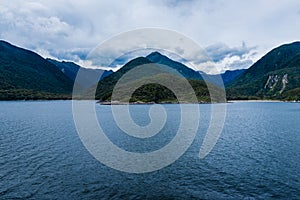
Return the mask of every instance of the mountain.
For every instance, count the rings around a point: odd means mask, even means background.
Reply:
[[[223,80],[225,86],[229,85],[231,83],[244,73],[245,73],[246,69],[238,69],[236,70],[228,70],[221,74],[221,76]]]
[[[107,71],[107,70],[96,69],[84,68],[72,62],[60,61],[58,61],[53,59],[47,58],[46,60],[54,65],[60,70],[68,77],[73,81],[75,81],[79,69],[81,69],[82,74],[85,76],[83,80],[81,80],[84,84],[86,88],[91,86],[97,83],[98,82],[92,82],[90,77],[95,75],[102,74],[98,81],[109,75],[113,73],[113,71],[111,70]]]
[[[52,59],[48,58],[46,59],[49,63],[50,62],[56,66],[58,68],[68,77],[72,80],[75,81],[77,74],[79,70],[80,69],[87,72],[94,73],[99,72],[97,73],[102,73],[102,76],[98,79],[100,80],[109,75],[113,73],[113,71],[111,70],[105,70],[97,69],[85,68],[78,65],[72,62],[63,61],[59,61]]]
[[[124,95],[130,92],[129,88],[142,85],[141,87],[137,87],[137,90],[133,94],[130,101],[135,102],[153,102],[157,103],[172,102],[177,102],[175,95],[167,88],[161,85],[152,83],[150,84],[142,84],[148,80],[160,80],[168,82],[175,81],[172,76],[176,76],[178,81],[173,85],[180,87],[182,79],[188,79],[196,94],[199,102],[211,102],[208,89],[206,83],[202,80],[198,80],[201,78],[200,74],[180,63],[172,60],[165,56],[157,52],[154,52],[145,57],[139,57],[132,60],[127,63],[116,72],[106,77],[99,82],[96,92],[96,99],[102,101],[110,101],[113,90],[116,84],[123,75],[127,72],[139,66],[148,64],[151,69],[138,73],[130,80],[126,84],[122,85],[122,92]],[[158,64],[168,65],[172,69],[170,69]],[[215,86],[210,86],[215,90],[219,90],[219,88]],[[216,101],[221,100],[221,96],[219,99],[216,98],[211,101]],[[184,78],[178,76],[179,72]],[[122,96],[118,100],[122,102]],[[187,94],[189,97],[191,94]]]
[[[210,75],[205,73],[201,71],[197,72],[190,68],[179,62],[177,62],[163,55],[158,52],[153,52],[147,56],[145,57],[151,61],[151,62],[165,65],[170,67],[174,69],[184,76],[185,78],[190,79],[203,80],[202,76],[206,76],[211,83],[218,84],[216,77],[219,75]],[[224,73],[220,74],[223,80],[225,86],[226,85],[227,85],[234,81],[235,79],[245,72],[245,69],[240,69],[236,70],[229,70]]]
[[[199,71],[199,72],[205,79],[206,80],[218,86],[222,87],[222,85],[227,86],[230,84],[239,77],[247,70],[245,69],[239,69],[235,70],[228,70],[221,74],[214,75],[203,73],[205,72]],[[223,81],[223,84],[221,83],[219,77],[221,77]]]
[[[114,87],[120,78],[127,72],[136,67],[144,64],[148,64],[152,63],[151,61],[146,58],[142,57],[139,57],[132,60],[127,63],[117,71],[106,77],[101,80],[98,84],[96,94],[96,99],[99,99],[103,101],[106,100],[111,97],[112,92]]]
[[[51,63],[32,51],[27,50],[14,46],[4,41],[0,41],[0,99],[4,100],[17,99],[56,99],[69,98],[72,91],[73,84],[71,79],[69,78]]]
[[[147,56],[145,57],[149,60],[154,63],[156,63],[168,66],[174,69],[184,76],[186,78],[190,79],[203,80],[203,79],[199,72],[197,72],[190,68],[186,66],[179,62],[177,62],[163,55],[158,52],[153,52]]]
[[[227,90],[228,98],[231,99],[269,99],[292,100],[299,100],[300,80],[300,42],[294,42],[294,43],[282,45],[274,49],[269,52],[254,64],[248,69],[238,78],[229,85]]]

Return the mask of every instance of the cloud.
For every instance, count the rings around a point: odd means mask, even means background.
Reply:
[[[219,62],[223,60],[224,58],[229,57],[237,56],[241,58],[248,54],[253,50],[255,50],[256,47],[247,47],[244,41],[240,47],[230,47],[227,45],[223,43],[217,43],[209,46],[205,48],[205,49],[207,53],[212,59],[215,62]]]
[[[72,48],[74,49],[66,50],[60,49],[56,50],[54,49],[50,49],[49,52],[50,55],[55,57],[59,59],[60,60],[67,60],[77,62],[80,60],[84,60],[88,54],[90,50],[89,48]]]
[[[205,50],[208,55],[210,59],[206,60],[203,60],[203,62],[198,62],[197,65],[203,68],[204,66],[205,70],[201,70],[203,71],[214,74],[219,73],[221,73],[227,70],[244,69],[249,68],[253,63],[257,54],[256,49],[256,47],[248,47],[244,41],[241,46],[234,47],[230,47],[227,45],[223,43],[217,43],[209,46],[205,48]],[[216,69],[212,70],[213,69],[209,70],[210,67],[211,69],[213,64],[214,65]]]
[[[143,1],[133,0],[129,3],[125,1],[109,0],[94,0],[78,1],[60,0],[28,1],[18,0],[10,1],[0,0],[0,38],[19,46],[42,52],[49,52],[50,56],[77,61],[83,60],[86,54],[100,43],[122,32],[145,27],[153,27],[164,28],[177,31],[191,38],[206,50],[216,64],[232,63],[232,67],[237,67],[238,63],[247,63],[246,59],[254,62],[271,49],[281,44],[291,42],[299,39],[300,28],[299,23],[299,13],[300,1],[296,0],[280,1],[261,0],[245,1],[232,0],[226,1],[221,0],[207,1],[184,0],[186,1],[172,0],[153,1],[147,0]],[[197,55],[185,55],[185,60],[192,60],[197,64],[206,62],[201,53]],[[176,53],[185,54],[179,45]],[[244,41],[244,45],[239,45]],[[228,67],[224,64],[223,68]]]
[[[245,59],[247,60],[236,60],[226,65],[224,69],[227,70],[243,69],[249,68],[253,63],[253,61],[249,59]]]
[[[87,39],[86,30],[84,26],[82,26],[81,21],[77,22],[70,20],[70,16],[67,14],[60,14],[60,11],[53,8],[57,7],[49,2],[50,6],[36,2],[23,2],[19,1],[19,3],[9,3],[5,4],[0,7],[0,21],[1,29],[0,34],[1,38],[8,40],[8,41],[32,50],[43,49],[51,53],[71,51],[70,53],[66,53],[66,58],[71,57],[68,55],[73,53],[76,49],[88,46],[90,49],[93,45]],[[73,17],[76,19],[76,14],[72,12]],[[64,57],[64,53],[59,56]]]

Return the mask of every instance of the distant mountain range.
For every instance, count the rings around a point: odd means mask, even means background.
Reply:
[[[216,85],[221,87],[225,86],[225,87],[232,83],[233,81],[243,74],[246,70],[247,69],[238,69],[236,70],[228,70],[223,73],[214,75],[203,73],[205,72],[199,71],[199,72],[203,78],[204,77],[208,82],[210,82]],[[220,82],[220,75],[223,81],[224,82]]]
[[[59,69],[69,78],[74,82],[76,78],[78,71],[81,70],[85,77],[81,80],[82,87],[86,88],[86,89],[97,83],[92,81],[91,76],[101,74],[101,78],[100,76],[98,80],[99,81],[105,77],[113,73],[113,71],[112,70],[106,71],[107,70],[96,69],[84,68],[72,62],[60,61],[55,60],[53,59],[47,58],[46,60],[54,65]]]
[[[87,72],[88,73],[94,73],[95,71],[102,72],[102,76],[98,79],[100,80],[114,72],[111,70],[108,71],[99,69],[94,69],[84,68],[72,62],[62,61],[58,61],[53,59],[47,58],[46,59],[47,61],[53,64],[58,68],[68,77],[72,80],[75,81],[77,74],[80,69]]]
[[[96,99],[103,101],[109,101],[114,87],[118,80],[128,71],[142,64],[160,64],[168,66],[179,73],[189,81],[195,91],[199,102],[207,102],[211,101],[206,83],[202,80],[204,76],[214,90],[218,91],[220,85],[217,81],[217,75],[209,75],[202,72],[197,72],[181,63],[173,60],[165,56],[158,52],[154,52],[144,57],[139,57],[132,60],[127,63],[116,72],[84,68],[72,62],[60,61],[54,60],[49,58],[45,59],[33,52],[25,49],[14,46],[4,41],[0,41],[0,100],[42,99],[70,99],[72,92],[74,81],[79,70],[83,70],[85,75],[82,87],[87,91],[93,85],[98,84],[96,94]],[[300,41],[295,43],[283,45],[274,49],[268,53],[248,69],[230,71],[220,74],[226,87],[227,99],[269,99],[292,100],[300,100]],[[155,102],[175,102],[176,99],[174,95],[169,89],[157,84],[148,84],[137,89],[134,93],[130,101]],[[99,83],[93,82],[88,78],[96,72],[103,75],[99,79]],[[163,71],[158,76],[162,79],[169,79]],[[140,78],[146,78],[141,75]]]

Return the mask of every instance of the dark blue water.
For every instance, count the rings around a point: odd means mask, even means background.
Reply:
[[[209,123],[210,105],[200,105],[201,115],[200,128],[193,144],[183,156],[171,165],[158,171],[142,174],[130,174],[114,170],[102,164],[90,155],[81,142],[75,128],[72,116],[72,101],[44,101],[40,102],[0,102],[0,199],[131,199],[160,198],[183,199],[191,198],[208,199],[300,199],[300,103],[234,103],[228,104],[226,122],[221,136],[211,153],[201,161],[198,156],[199,150]],[[130,139],[115,125],[109,107],[96,105],[96,109],[100,123],[110,139],[119,146],[129,151],[142,152],[153,151],[160,148],[169,142],[175,134],[180,120],[178,105],[165,105],[168,115],[167,122],[162,132],[146,141],[141,139]],[[131,113],[135,121],[143,126],[149,123],[148,111],[149,105],[131,106]]]

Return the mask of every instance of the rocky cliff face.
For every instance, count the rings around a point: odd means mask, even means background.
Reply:
[[[285,89],[288,83],[288,74],[285,74],[282,79],[282,89],[280,90],[280,94],[282,94],[282,93]]]
[[[264,90],[269,90],[269,92],[275,91],[274,90],[275,88],[280,87],[281,87],[279,93],[282,94],[287,86],[288,82],[288,74],[280,75],[277,74],[273,75],[269,75],[268,79],[264,86]]]

